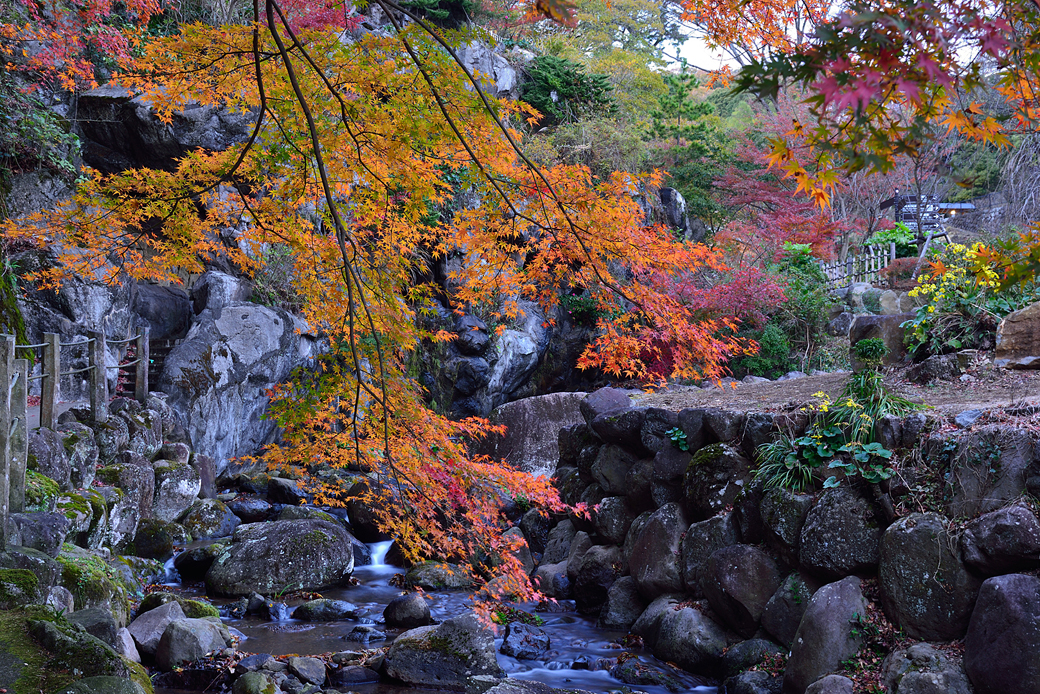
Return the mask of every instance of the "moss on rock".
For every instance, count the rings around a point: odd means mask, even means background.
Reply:
[[[0,608],[7,609],[32,603],[38,602],[40,598],[39,591],[39,580],[33,572],[23,569],[0,569]]]
[[[55,503],[60,493],[60,488],[57,483],[44,475],[32,470],[27,470],[25,481],[25,506],[27,512],[49,512],[54,510]]]
[[[98,557],[84,550],[71,546],[66,543],[57,559],[62,568],[60,583],[73,594],[76,607],[80,609],[87,607],[104,607],[110,609],[119,624],[125,626],[129,612],[128,592],[124,583],[112,568]]]

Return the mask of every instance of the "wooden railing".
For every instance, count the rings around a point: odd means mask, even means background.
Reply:
[[[836,261],[832,263],[821,262],[820,265],[827,279],[827,283],[830,288],[839,288],[851,285],[856,282],[868,282],[874,284],[878,284],[881,278],[881,272],[896,257],[896,247],[893,242],[888,249],[882,246],[868,246],[862,253],[855,255],[849,254],[844,261]]]
[[[0,550],[7,545],[7,523],[9,514],[23,512],[25,508],[25,482],[28,448],[28,397],[30,380],[41,380],[40,426],[53,429],[55,425],[60,376],[84,373],[88,378],[91,416],[95,422],[105,422],[108,417],[108,393],[106,373],[108,368],[125,369],[133,367],[136,373],[135,398],[143,403],[148,396],[149,330],[146,326],[136,335],[127,339],[106,341],[105,335],[99,331],[88,331],[88,339],[62,343],[57,333],[44,333],[44,343],[17,346],[12,335],[0,335],[0,384],[7,384],[7,388],[0,386]],[[107,344],[125,344],[136,342],[136,360],[113,367],[105,367],[105,356]],[[88,367],[62,371],[60,348],[84,345],[88,348]],[[29,359],[15,357],[18,350],[25,351],[42,350],[40,375],[29,376]]]

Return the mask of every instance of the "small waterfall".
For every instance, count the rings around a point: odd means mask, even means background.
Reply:
[[[369,545],[371,553],[372,563],[372,567],[381,566],[386,566],[385,562],[385,558],[390,547],[394,543],[391,541],[385,541],[383,542],[373,543]]]
[[[166,560],[163,566],[163,574],[161,578],[161,583],[164,585],[175,586],[180,585],[182,579],[174,564],[174,557],[171,557]]]

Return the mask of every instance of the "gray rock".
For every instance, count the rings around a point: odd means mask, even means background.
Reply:
[[[768,657],[786,657],[787,650],[766,639],[750,639],[736,644],[728,648],[722,659],[721,669],[724,676],[733,676],[760,664]]]
[[[917,643],[905,648],[897,649],[888,655],[882,665],[881,676],[887,691],[893,694],[973,694],[973,690],[959,659],[954,659],[926,643]]]
[[[619,445],[605,445],[599,449],[591,470],[592,477],[608,495],[617,496],[623,496],[628,492],[627,475],[636,462],[636,458]]]
[[[808,686],[805,691],[805,694],[853,694],[853,681],[846,677],[838,675],[826,675]]]
[[[862,634],[853,628],[858,620],[867,614],[867,602],[862,594],[860,578],[849,577],[823,587],[812,597],[797,631],[784,675],[784,691],[796,694],[802,694],[814,682],[827,673],[840,669],[841,662],[855,655],[862,646]]]
[[[579,409],[586,423],[590,425],[596,416],[611,413],[630,408],[632,404],[626,392],[618,389],[605,387],[588,394],[579,404]]]
[[[847,337],[855,317],[853,313],[847,311],[843,311],[829,321],[824,330],[830,335],[836,337]]]
[[[864,315],[856,316],[849,331],[849,338],[850,346],[854,346],[859,340],[878,338],[882,339],[888,349],[888,353],[884,361],[885,365],[891,365],[901,362],[906,354],[906,348],[904,342],[905,329],[901,325],[915,316],[911,313],[878,316]],[[853,363],[853,370],[858,372],[863,366],[856,361],[854,351],[850,348],[850,353]]]
[[[552,564],[564,561],[569,557],[571,543],[577,531],[572,522],[565,519],[558,524],[550,531],[542,558],[542,562]]]
[[[631,408],[597,415],[589,424],[590,428],[606,444],[621,446],[629,450],[638,451],[642,449],[641,431],[646,417],[647,408]]]
[[[813,504],[813,495],[795,493],[782,488],[774,488],[765,492],[760,505],[761,519],[765,528],[767,542],[792,563],[796,563],[802,530],[807,515]]]
[[[64,441],[59,433],[45,428],[41,428],[29,434],[28,441],[28,469],[34,470],[48,477],[57,483],[62,491],[66,491],[70,489],[72,470],[64,445]]]
[[[213,498],[196,500],[188,509],[180,522],[196,541],[230,536],[239,525],[241,521],[223,502]]]
[[[177,521],[197,498],[201,487],[201,480],[197,471],[186,463],[174,463],[167,461],[159,461],[154,464],[155,480],[155,490],[153,506],[153,512],[156,518],[169,522]]]
[[[52,586],[47,592],[44,604],[61,613],[70,613],[74,611],[75,606],[74,597],[68,589],[62,586]]]
[[[681,566],[683,586],[688,593],[695,598],[703,597],[701,583],[708,558],[717,550],[740,543],[740,533],[732,511],[707,520],[694,523],[687,529],[681,544]]]
[[[612,546],[596,545],[588,549],[582,557],[572,584],[573,592],[579,611],[588,614],[597,613],[606,601],[610,587],[623,572],[620,564],[621,552],[619,548]]]
[[[334,621],[348,619],[357,619],[361,614],[355,605],[346,601],[321,598],[309,601],[297,607],[291,616],[299,621],[316,622]]]
[[[164,561],[172,555],[175,544],[185,544],[191,539],[180,525],[152,518],[141,520],[134,537],[133,546],[133,554],[139,557]]]
[[[644,598],[652,600],[662,594],[681,591],[683,586],[679,557],[682,536],[689,524],[681,506],[673,503],[663,506],[648,517],[632,547],[629,563],[629,570]]]
[[[606,497],[592,512],[594,526],[600,538],[608,544],[619,545],[623,543],[636,514],[629,505],[626,497],[622,496]]]
[[[255,498],[246,498],[244,499],[236,499],[227,505],[230,511],[236,515],[244,523],[250,523],[264,521],[268,519],[271,513],[271,504],[263,499]]]
[[[232,688],[232,694],[277,694],[279,689],[265,673],[254,671],[246,673],[237,679]]]
[[[808,374],[800,371],[790,371],[781,376],[776,379],[777,382],[793,380],[804,378],[808,377]]]
[[[178,602],[174,601],[148,611],[134,619],[127,628],[137,646],[140,653],[151,656],[155,654],[161,639],[167,627],[171,622],[186,618]]]
[[[307,495],[300,482],[288,479],[272,477],[269,482],[267,491],[268,499],[271,503],[277,503],[291,505],[299,505],[303,503],[307,500]]]
[[[626,496],[629,506],[636,512],[655,509],[659,505],[654,501],[653,490],[654,481],[653,476],[654,464],[652,459],[640,459],[628,472],[625,483],[628,489]]]
[[[549,635],[543,629],[530,625],[518,622],[511,622],[507,624],[503,641],[500,651],[504,654],[523,660],[532,660],[537,658],[548,650],[551,644]]]
[[[407,585],[422,588],[426,590],[443,590],[471,588],[474,584],[472,573],[467,567],[444,562],[427,561],[410,569],[404,578]]]
[[[304,657],[290,657],[287,661],[289,672],[296,676],[303,682],[318,685],[323,685],[326,678],[326,671],[324,663],[320,660],[316,658]]]
[[[166,443],[162,445],[157,455],[157,459],[165,460],[169,462],[186,464],[190,462],[191,454],[191,450],[187,444],[178,442],[174,443]]]
[[[179,619],[169,623],[162,636],[155,651],[155,664],[160,670],[167,672],[194,662],[208,654],[226,648],[228,644],[218,625],[206,619]]]
[[[227,541],[185,550],[174,557],[174,567],[185,581],[194,581],[203,579],[216,558],[227,548]]]
[[[355,627],[348,635],[344,637],[346,640],[359,643],[367,644],[372,641],[378,641],[386,639],[386,634],[369,625],[360,625]]]
[[[516,547],[510,552],[523,568],[525,574],[529,575],[534,571],[535,565],[528,543],[522,531],[519,527],[513,527],[502,534],[503,539],[508,538],[511,542],[516,543]]]
[[[200,489],[199,496],[204,499],[211,499],[217,497],[216,480],[216,465],[214,460],[210,456],[194,453],[190,457],[188,463],[198,472],[200,479]]]
[[[250,454],[269,441],[275,432],[275,422],[262,417],[268,403],[267,390],[287,379],[293,369],[317,354],[318,342],[306,325],[283,310],[245,303],[231,303],[219,309],[202,311],[186,337],[166,358],[158,389],[170,394],[167,400],[170,407],[188,423],[188,434],[196,449],[204,451],[214,459],[218,475],[224,472],[231,458]]]
[[[350,534],[340,525],[314,520],[296,520],[241,525],[236,529],[231,544],[217,556],[206,575],[206,589],[214,595],[239,596],[257,592],[270,595],[286,589],[316,591],[343,584],[353,571],[353,544]]]
[[[845,487],[824,490],[806,517],[800,533],[799,558],[801,565],[822,577],[833,580],[854,574],[870,573],[876,568],[884,522],[881,512],[863,496]]]
[[[62,439],[64,449],[67,454],[70,468],[70,482],[73,488],[89,488],[93,483],[99,458],[99,449],[94,437],[93,431],[85,425],[77,422],[62,425],[58,427],[58,432]]]
[[[118,487],[136,507],[138,519],[152,517],[155,494],[155,471],[151,463],[141,455],[130,451],[123,451],[115,457],[111,465],[101,468],[96,474],[103,483]],[[117,418],[111,417],[108,421],[113,421]],[[113,511],[110,505],[110,517]]]
[[[703,409],[703,429],[705,443],[720,442],[726,443],[738,441],[744,428],[746,417],[745,413],[713,408]],[[680,412],[680,421],[684,421],[682,417]]]
[[[713,611],[720,616],[729,627],[746,638],[753,637],[758,627],[764,607],[780,585],[780,574],[774,561],[766,553],[755,547],[747,545],[733,545],[718,550],[709,557],[702,580],[702,588]]]
[[[687,670],[694,672],[710,671],[718,666],[728,644],[725,631],[700,610],[693,607],[683,607],[681,610],[669,609],[664,611],[660,619],[656,637],[652,650],[656,657],[667,662],[672,662]]]
[[[8,541],[13,544],[36,550],[52,557],[57,557],[72,525],[69,520],[63,513],[57,512],[52,513],[40,512],[38,513],[11,513],[8,519]]]
[[[1040,523],[1034,513],[1026,506],[1020,504],[985,514],[965,526],[961,537],[960,546],[965,564],[973,571],[984,576],[990,576],[1034,569],[1040,566]]]
[[[961,374],[956,355],[933,355],[906,370],[906,379],[914,383],[925,384],[935,380],[944,380],[949,381],[954,379]]]
[[[1009,574],[988,579],[982,584],[964,641],[964,667],[977,694],[1030,694],[1040,691],[1040,581],[1037,577],[1020,574]]]
[[[762,628],[780,643],[789,648],[793,643],[796,632],[812,596],[818,587],[815,581],[797,573],[792,573],[785,578],[777,590],[767,603],[762,613],[761,620]]]
[[[378,682],[380,678],[379,673],[369,668],[356,665],[343,667],[333,671],[330,674],[330,683],[334,686],[352,687],[357,685]]]
[[[409,629],[428,625],[432,619],[429,605],[423,597],[416,593],[410,593],[405,595],[397,597],[390,601],[384,610],[383,615],[386,625],[390,627]]]
[[[1025,483],[1033,464],[1033,441],[1028,430],[1011,428],[1003,425],[988,425],[970,433],[961,440],[950,466],[948,514],[952,517],[969,517],[999,509],[1009,501],[1016,499],[1025,491]]]
[[[727,679],[724,681],[725,694],[782,694],[782,677],[772,675],[763,671],[748,671]]]
[[[125,627],[117,630],[115,638],[114,650],[122,657],[134,663],[141,663],[141,657],[132,636],[127,628]]]
[[[560,457],[559,433],[565,427],[584,423],[579,408],[579,403],[585,394],[560,392],[525,398],[501,405],[493,411],[490,418],[492,423],[507,426],[506,433],[502,435],[492,435],[478,444],[474,450],[505,462],[514,468],[531,474],[551,477],[555,471]],[[482,334],[487,341],[486,333],[465,333],[468,339],[474,334]],[[458,343],[461,352],[463,347],[461,334]]]
[[[519,526],[532,552],[543,552],[547,543],[552,522],[548,514],[542,509],[533,508],[526,512],[521,519]]]
[[[984,414],[984,410],[978,409],[967,409],[957,414],[954,418],[954,423],[961,428],[969,428]]]
[[[571,580],[568,574],[567,561],[551,564],[541,563],[535,570],[532,576],[532,585],[549,598],[558,599],[566,599],[572,596]]]
[[[647,606],[639,593],[635,580],[630,576],[623,576],[615,581],[608,591],[607,600],[601,610],[598,622],[599,628],[628,631],[645,610]]]
[[[667,594],[659,597],[651,602],[631,627],[631,633],[642,637],[646,646],[651,649],[656,644],[662,620],[666,614],[675,609],[687,600],[683,594]]]
[[[115,649],[117,645],[117,632],[119,628],[115,619],[110,612],[100,608],[93,607],[75,611],[67,617],[70,623],[81,626],[90,634]]]
[[[158,412],[148,409],[144,409],[139,412],[126,410],[119,411],[117,416],[127,421],[128,431],[128,449],[143,456],[149,460],[153,458],[161,447],[163,439],[162,419]]]
[[[421,627],[403,633],[395,640],[386,654],[385,669],[387,675],[412,685],[436,687],[461,691],[465,689],[467,677],[475,675],[501,675],[502,671],[497,662],[494,646],[494,636],[471,613],[445,621],[442,625]]]
[[[945,519],[937,514],[913,514],[899,520],[889,527],[882,539],[879,573],[882,602],[887,617],[917,639],[940,641],[960,639],[966,631],[980,583],[979,579],[967,572],[947,531]]]
[[[191,290],[191,298],[195,313],[200,314],[207,309],[214,312],[236,303],[248,301],[253,291],[252,283],[246,279],[232,276],[218,271],[210,270],[197,279]]]
[[[112,461],[118,454],[126,450],[129,445],[130,435],[128,423],[123,417],[109,417],[104,423],[94,423],[92,426],[99,449],[99,457],[102,462]]]
[[[697,451],[702,447],[707,439],[713,435],[708,430],[705,416],[706,410],[699,408],[686,408],[678,412],[679,427],[686,436],[687,447],[689,451]],[[681,472],[685,473],[685,466]]]
[[[684,477],[683,490],[686,510],[692,515],[691,520],[704,520],[717,514],[733,503],[738,495],[751,478],[751,463],[739,450],[725,443],[718,443],[704,447],[694,454]]]
[[[655,454],[667,448],[675,448],[668,432],[679,427],[678,413],[669,410],[658,408],[647,408],[643,424],[640,431],[640,440],[642,447],[651,453]]]

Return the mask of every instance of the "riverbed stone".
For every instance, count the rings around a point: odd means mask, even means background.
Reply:
[[[431,613],[429,605],[425,599],[417,593],[411,593],[396,597],[389,602],[383,613],[384,621],[388,627],[411,629],[416,627],[429,625],[431,619]]]
[[[607,629],[627,631],[645,610],[647,606],[639,592],[634,578],[630,576],[624,576],[617,579],[609,588],[606,602],[602,607],[598,621],[598,626]]]
[[[324,663],[320,660],[316,658],[306,657],[290,657],[287,661],[289,672],[296,676],[303,682],[316,685],[320,685],[324,684],[326,677],[326,669]]]
[[[606,497],[592,512],[594,526],[600,538],[608,544],[619,545],[623,543],[630,527],[637,514],[630,506],[627,497],[623,496]]]
[[[537,658],[548,650],[551,644],[549,635],[541,628],[519,622],[510,622],[506,626],[503,642],[500,650],[504,654],[523,660],[532,660]]]
[[[636,463],[636,458],[625,449],[617,445],[606,445],[600,448],[591,469],[592,477],[608,495],[625,495],[628,490],[626,482],[628,473]]]
[[[766,604],[761,617],[761,623],[766,632],[784,646],[790,648],[802,618],[808,606],[810,599],[818,587],[818,583],[810,577],[796,572],[790,574],[782,580],[780,586]]]
[[[872,573],[879,559],[880,540],[884,530],[881,511],[860,494],[846,487],[824,490],[807,514],[801,529],[798,553],[800,564],[823,578],[833,580],[854,574]]]
[[[248,672],[236,679],[232,689],[232,694],[278,694],[278,686],[264,673],[256,671]]]
[[[270,516],[272,507],[270,503],[265,500],[254,497],[236,499],[227,504],[228,508],[244,523],[250,523],[264,521]]]
[[[186,618],[178,601],[171,601],[140,615],[129,624],[127,628],[135,642],[140,653],[150,656],[154,655],[167,626],[173,621]]]
[[[353,545],[350,534],[340,525],[318,520],[293,520],[240,525],[234,533],[231,544],[217,556],[206,575],[207,590],[216,595],[241,596],[256,592],[269,595],[285,590],[317,591],[343,584],[353,571]]]
[[[230,536],[242,521],[233,513],[229,507],[219,500],[214,498],[196,500],[187,510],[180,522],[196,540],[206,540]]]
[[[867,614],[868,604],[861,591],[861,580],[855,577],[849,577],[822,587],[812,597],[797,631],[784,675],[784,691],[790,694],[803,694],[809,686],[823,675],[840,669],[841,662],[855,655],[862,646],[863,635],[854,628],[858,619]]]
[[[693,455],[684,477],[683,486],[684,506],[693,521],[705,520],[724,510],[728,506],[732,504],[743,488],[751,479],[751,463],[737,448],[726,443],[716,443],[702,448]]]
[[[572,541],[577,531],[571,520],[565,519],[559,523],[550,531],[542,558],[542,562],[552,564],[564,561],[568,558]]]
[[[269,482],[267,490],[267,494],[268,500],[272,503],[277,503],[289,505],[299,505],[303,503],[307,500],[307,495],[299,481],[284,478],[272,477]]]
[[[672,662],[691,672],[709,672],[717,668],[728,644],[727,636],[723,628],[712,620],[702,610],[687,606],[680,609],[666,610],[661,617],[655,642],[652,649],[656,657],[667,662]]]
[[[689,524],[682,506],[673,502],[659,508],[648,517],[633,545],[629,565],[629,569],[636,582],[640,592],[646,599],[652,600],[662,594],[681,591],[683,586],[680,564],[680,553],[682,536]]]
[[[606,601],[610,587],[623,572],[621,565],[621,549],[615,546],[594,545],[583,555],[573,583],[573,592],[579,611],[588,614],[597,613]]]
[[[1026,480],[1034,471],[1034,442],[1028,430],[1000,425],[986,425],[970,432],[960,442],[950,465],[947,512],[950,517],[971,517],[996,510],[1022,495],[1026,488]]]
[[[547,597],[555,599],[566,599],[572,596],[572,586],[568,571],[568,565],[567,561],[550,564],[542,563],[535,569],[532,579],[532,584]]]
[[[973,694],[973,689],[966,675],[960,659],[949,656],[928,643],[916,643],[908,647],[895,650],[886,657],[881,667],[881,679],[890,694]]]
[[[713,611],[722,618],[726,625],[746,638],[751,638],[756,632],[765,606],[780,585],[781,576],[773,559],[763,551],[753,546],[737,544],[717,550],[709,557],[702,579],[702,589]]]
[[[694,598],[704,597],[701,582],[708,559],[717,550],[740,543],[740,533],[733,513],[729,512],[706,520],[691,524],[684,535],[681,545],[681,565],[683,588]]]
[[[405,576],[405,581],[407,585],[421,588],[425,590],[447,590],[471,588],[474,584],[472,573],[468,567],[446,562],[428,561],[412,567]]]
[[[208,654],[226,648],[228,644],[219,626],[208,619],[181,619],[170,622],[163,633],[155,652],[155,664],[160,670],[167,672],[194,662]]]
[[[293,619],[310,622],[320,622],[350,619],[356,619],[360,616],[359,609],[353,604],[346,601],[321,598],[309,601],[297,607],[292,615]]]
[[[1040,691],[1040,578],[1023,574],[1008,574],[987,579],[981,587],[964,641],[964,666],[977,694],[1025,694]]]
[[[1030,570],[1040,567],[1040,523],[1034,513],[1023,503],[983,515],[966,525],[961,536],[960,545],[965,564],[976,573],[987,576]]]
[[[409,684],[463,691],[468,677],[476,675],[501,675],[502,671],[497,662],[494,644],[494,635],[471,613],[447,620],[438,626],[424,626],[403,633],[395,639],[385,657],[385,671],[388,676]]]
[[[53,694],[145,694],[144,688],[137,682],[129,678],[103,675],[79,679],[50,693]]]
[[[887,529],[882,539],[879,570],[882,604],[889,620],[915,638],[933,641],[946,641],[962,638],[966,631],[981,581],[967,571],[948,532],[946,519],[936,513],[912,514],[897,521]]]

